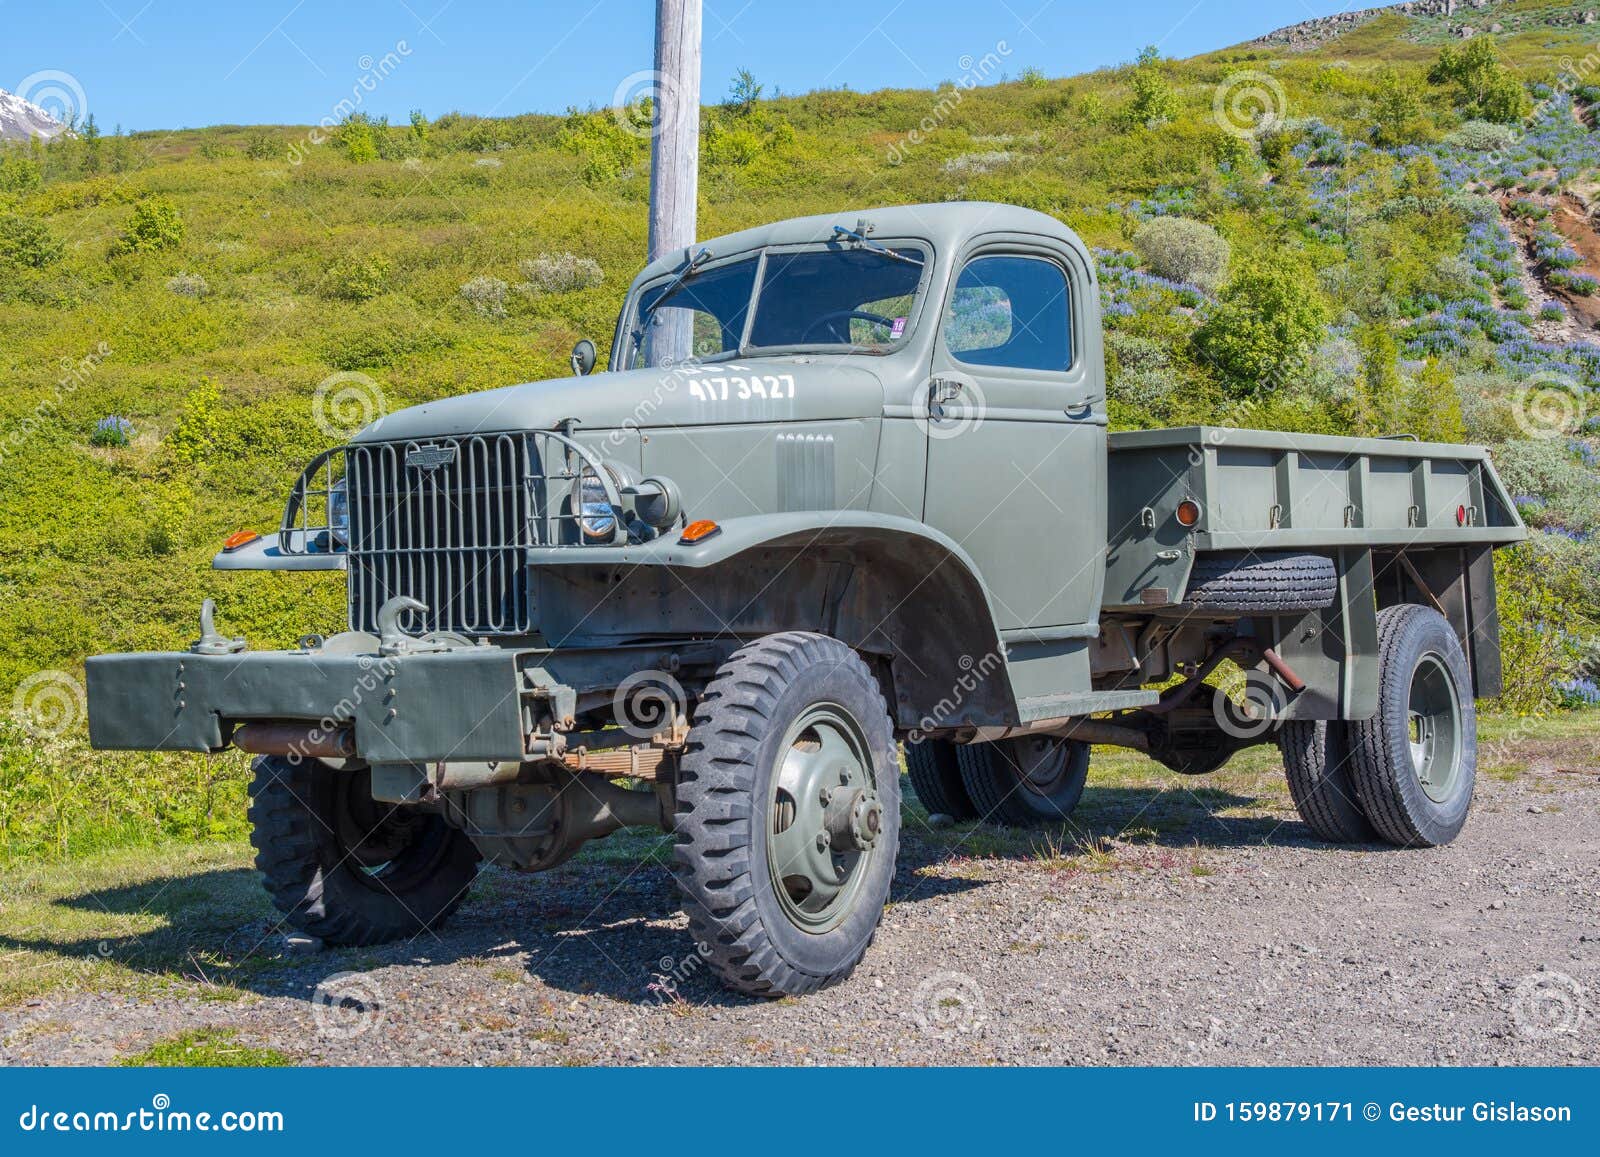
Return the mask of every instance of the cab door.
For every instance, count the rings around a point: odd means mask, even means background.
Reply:
[[[1099,338],[1088,296],[1094,281],[1080,254],[1042,238],[995,236],[981,238],[962,255],[948,291],[933,352],[926,404],[927,453],[924,520],[962,543],[988,585],[1000,629],[1066,637],[1089,634],[1098,617],[1103,582],[1106,523],[1106,416]]]

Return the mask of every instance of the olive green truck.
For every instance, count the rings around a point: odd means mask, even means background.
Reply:
[[[91,739],[98,748],[254,752],[251,816],[260,872],[287,925],[335,944],[365,944],[419,933],[459,906],[481,861],[538,872],[624,825],[657,826],[674,835],[673,863],[699,953],[732,988],[760,995],[802,994],[844,979],[868,948],[891,890],[901,823],[901,743],[911,784],[927,811],[1006,824],[1067,822],[1084,788],[1092,744],[1131,746],[1181,774],[1209,773],[1246,745],[1277,742],[1303,822],[1325,840],[1426,847],[1450,842],[1466,822],[1475,776],[1475,704],[1501,682],[1492,551],[1526,534],[1484,450],[1464,446],[1197,427],[1109,435],[1096,269],[1081,240],[1051,216],[1006,205],[949,202],[789,220],[715,239],[649,265],[629,288],[603,373],[588,341],[573,350],[573,376],[441,399],[384,416],[308,465],[293,487],[277,534],[233,536],[214,562],[219,569],[341,569],[348,591],[347,628],[263,652],[218,631],[209,599],[188,652],[99,655],[86,664]]]

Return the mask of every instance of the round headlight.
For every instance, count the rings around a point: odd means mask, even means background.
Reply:
[[[578,489],[579,522],[584,538],[609,541],[614,535],[617,523],[617,514],[610,502],[604,484],[591,467],[584,467]],[[620,489],[623,483],[618,472],[608,465],[603,467],[615,488]]]

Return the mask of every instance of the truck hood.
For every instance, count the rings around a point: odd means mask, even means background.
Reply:
[[[533,382],[428,402],[384,416],[362,430],[352,441],[377,442],[490,432],[550,429],[571,418],[581,430],[699,426],[876,417],[882,413],[885,398],[881,378],[861,365],[859,356],[797,356],[753,358],[670,370],[647,368]]]

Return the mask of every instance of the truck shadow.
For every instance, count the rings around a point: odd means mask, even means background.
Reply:
[[[444,928],[401,943],[299,954],[286,948],[282,925],[249,867],[217,869],[80,893],[55,900],[37,928],[0,933],[0,952],[94,961],[192,985],[197,996],[246,992],[310,1002],[329,975],[395,967],[458,968],[464,971],[443,981],[476,989],[513,1006],[542,989],[522,987],[529,981],[566,993],[644,1006],[739,1005],[751,999],[724,992],[694,948],[668,866],[669,844],[662,837],[638,846],[597,844],[569,864],[535,877],[491,868],[480,873],[468,901]],[[903,838],[891,903],[909,906],[992,886],[1006,886],[1005,873],[983,868],[983,861],[1039,864],[1041,872],[1099,865],[1108,847],[1194,850],[1315,843],[1298,819],[1221,814],[1261,809],[1259,800],[1208,786],[1182,790],[1091,786],[1070,823],[1039,829],[1010,829],[978,824],[933,828],[909,792],[904,810]]]

